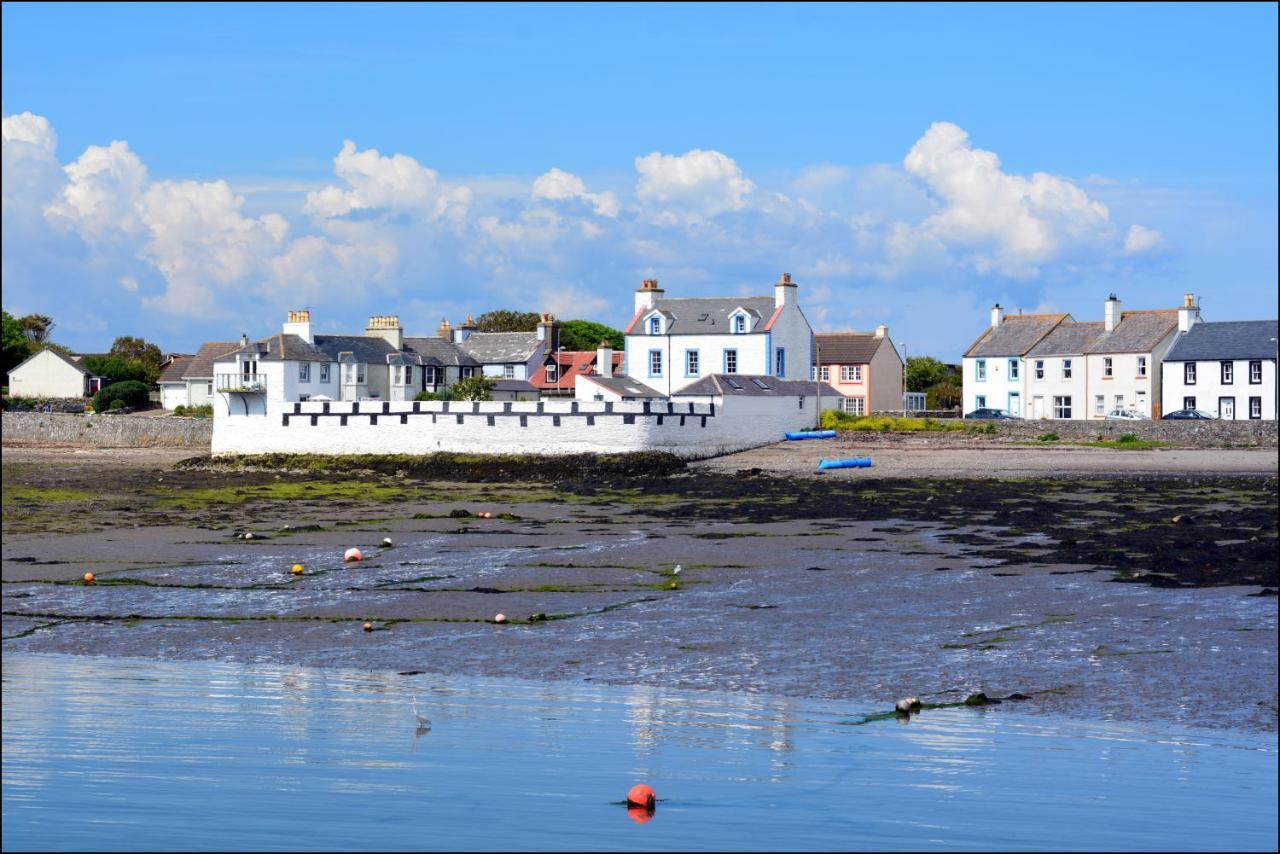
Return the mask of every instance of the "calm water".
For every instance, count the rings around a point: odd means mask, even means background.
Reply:
[[[5,849],[848,849],[853,848],[1276,849],[1277,746],[1275,736],[1076,721],[1016,712],[1013,708],[936,710],[910,721],[850,726],[873,707],[766,696],[378,673],[284,667],[14,654],[3,659],[3,833]],[[652,821],[637,824],[617,802],[638,781],[653,784],[661,800]],[[409,706],[413,694],[434,725],[419,736]]]

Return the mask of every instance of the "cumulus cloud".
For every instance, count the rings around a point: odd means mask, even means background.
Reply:
[[[354,212],[369,211],[396,213],[412,213],[424,218],[460,220],[465,217],[471,193],[466,187],[445,188],[441,186],[437,172],[420,164],[416,159],[399,153],[385,158],[375,148],[358,151],[354,142],[345,140],[341,149],[334,159],[334,173],[346,184],[347,190],[333,184],[307,194],[304,210],[320,218],[342,217]]]
[[[78,159],[65,167],[67,180],[59,197],[45,209],[51,218],[68,220],[86,240],[93,242],[136,233],[140,226],[136,208],[143,194],[147,179],[147,169],[125,141],[114,141],[108,146],[89,145]]]
[[[1124,248],[1127,253],[1135,254],[1149,251],[1160,245],[1163,241],[1161,233],[1157,230],[1135,224],[1130,226],[1124,241]]]
[[[745,177],[735,161],[718,151],[694,149],[682,155],[672,155],[655,152],[635,159],[635,167],[640,176],[636,186],[637,198],[664,206],[667,221],[706,217],[743,208],[746,196],[755,189],[755,184]]]
[[[563,171],[558,168],[553,168],[535,180],[532,189],[532,198],[556,201],[578,199],[590,204],[598,215],[615,219],[620,211],[620,205],[616,196],[612,192],[596,193],[588,192],[584,181],[576,175]]]

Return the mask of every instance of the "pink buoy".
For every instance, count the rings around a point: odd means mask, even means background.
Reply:
[[[362,561],[362,554],[359,549],[354,547],[347,550],[344,555],[344,562]]]
[[[505,624],[508,619],[505,614],[499,613],[494,617],[494,622],[498,624]]]

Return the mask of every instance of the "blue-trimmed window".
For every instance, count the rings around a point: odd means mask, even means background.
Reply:
[[[986,378],[986,359],[977,359],[975,362],[975,382],[985,382]]]
[[[775,349],[775,375],[779,377],[785,376],[785,348],[779,347]]]
[[[726,349],[723,353],[723,372],[728,374],[737,373],[738,367],[738,351],[735,349]]]
[[[648,366],[649,368],[648,377],[663,377],[662,350],[650,350]]]
[[[986,395],[976,395],[975,398],[975,409],[983,409],[987,407],[986,400]]]
[[[742,334],[747,332],[747,320],[745,315],[741,313],[733,315],[732,322],[732,330],[734,334]]]
[[[648,334],[653,335],[659,335],[661,330],[661,321],[659,316],[656,315],[649,318],[648,325]]]
[[[1008,359],[1008,378],[1011,380],[1017,380],[1020,376],[1020,359]]]
[[[700,366],[700,351],[696,349],[687,349],[685,352],[685,377],[695,377],[699,376]]]

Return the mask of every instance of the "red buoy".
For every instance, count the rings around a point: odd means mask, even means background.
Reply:
[[[655,806],[656,799],[654,791],[650,786],[643,784],[637,784],[628,791],[626,798],[628,806],[636,806],[651,809]]]

